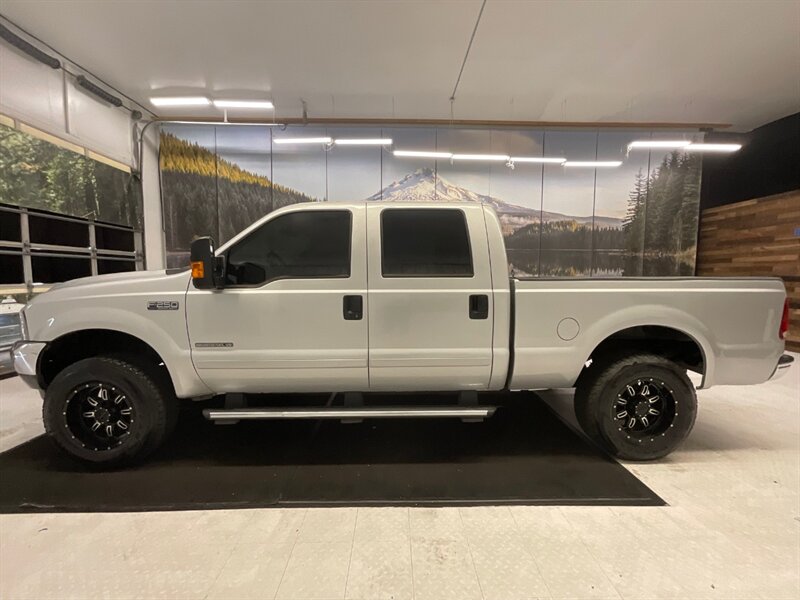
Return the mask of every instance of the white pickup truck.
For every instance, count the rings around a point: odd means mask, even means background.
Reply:
[[[22,310],[23,338],[13,350],[16,373],[43,392],[45,429],[63,450],[88,464],[115,465],[143,457],[162,442],[176,420],[178,399],[204,399],[227,394],[225,408],[204,411],[208,418],[218,420],[288,418],[489,417],[496,407],[481,405],[478,392],[576,387],[575,411],[588,437],[617,457],[642,460],[665,456],[690,434],[698,404],[686,370],[702,373],[702,385],[762,383],[789,367],[793,357],[783,354],[789,311],[780,279],[637,278],[615,279],[510,279],[500,224],[492,208],[476,203],[358,203],[295,204],[271,213],[216,250],[210,237],[192,244],[192,270],[105,275],[63,283],[35,299]],[[248,408],[247,395],[275,392],[343,392],[345,406]],[[371,406],[366,392],[459,392],[458,400],[441,406]]]

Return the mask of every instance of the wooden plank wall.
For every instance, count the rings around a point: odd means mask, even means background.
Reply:
[[[784,281],[790,301],[790,328],[787,337],[787,349],[800,351],[800,230],[800,189],[789,192],[708,209],[701,212],[696,269],[697,276],[780,276]]]

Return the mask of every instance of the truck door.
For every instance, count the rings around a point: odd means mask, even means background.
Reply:
[[[214,392],[280,392],[359,391],[368,389],[365,208],[356,206],[338,208],[333,205],[303,205],[277,214],[224,250],[226,261],[226,282],[223,290],[197,290],[190,282],[186,300],[188,329],[194,365],[200,377]]]
[[[484,389],[488,387],[492,365],[493,295],[485,224],[481,206],[438,207],[383,205],[377,203],[367,206],[368,256],[370,389],[377,391],[422,391]]]

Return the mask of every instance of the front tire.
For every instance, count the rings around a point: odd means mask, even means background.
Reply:
[[[696,419],[697,403],[695,390],[685,371],[672,361],[657,355],[642,353],[617,358],[594,367],[597,372],[590,372],[580,381],[575,393],[575,409],[578,422],[589,437],[612,455],[624,459],[641,461],[662,458],[679,446],[689,434]]]
[[[174,399],[159,379],[141,368],[118,358],[94,357],[79,361],[67,367],[56,376],[47,388],[43,406],[43,419],[46,431],[58,447],[83,464],[105,468],[126,465],[143,458],[162,442],[169,428]]]

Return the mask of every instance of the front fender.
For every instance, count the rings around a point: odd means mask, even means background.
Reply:
[[[29,324],[36,324],[29,333],[32,340],[50,342],[71,333],[92,329],[103,329],[127,334],[148,344],[162,359],[172,379],[178,397],[188,397],[209,394],[210,390],[203,384],[193,367],[191,360],[183,310],[176,311],[171,315],[158,314],[146,317],[135,310],[117,307],[75,306],[76,302],[69,301],[65,307],[63,303],[32,304],[28,309],[30,316]]]

